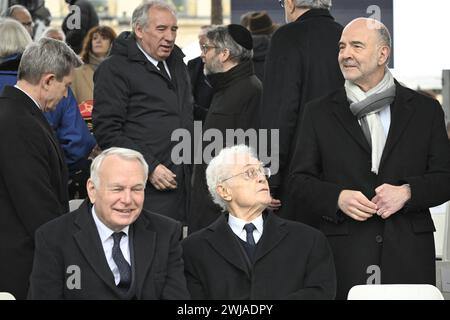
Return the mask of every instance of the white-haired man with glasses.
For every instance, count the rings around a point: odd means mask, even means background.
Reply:
[[[236,300],[261,299],[334,299],[336,284],[334,264],[331,251],[325,238],[319,231],[300,223],[281,219],[274,214],[266,211],[272,200],[266,176],[270,175],[270,171],[264,167],[250,148],[244,145],[240,145],[223,149],[209,164],[206,171],[207,184],[213,200],[225,212],[209,226],[192,234],[183,241],[183,257],[185,264],[185,276],[192,299]]]

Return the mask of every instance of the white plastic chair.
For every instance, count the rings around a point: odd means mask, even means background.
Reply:
[[[348,294],[347,300],[444,300],[444,297],[436,286],[425,284],[382,284],[380,285],[358,285],[351,288]]]
[[[71,212],[79,208],[79,206],[83,203],[84,199],[71,199],[73,200],[69,200],[69,208],[70,212]]]
[[[14,296],[10,293],[6,292],[0,292],[0,300],[16,300]]]

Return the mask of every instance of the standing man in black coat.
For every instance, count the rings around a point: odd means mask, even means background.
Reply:
[[[214,90],[213,99],[203,127],[204,132],[210,129],[219,130],[223,138],[226,138],[226,129],[239,129],[246,130],[257,126],[257,117],[262,91],[261,83],[255,75],[252,62],[253,50],[253,42],[250,32],[241,25],[233,24],[226,27],[220,26],[212,29],[206,33],[207,40],[202,49],[202,57],[205,62],[205,73]],[[194,165],[193,185],[191,205],[189,220],[189,233],[207,226],[217,219],[221,212],[220,207],[214,204],[208,193],[205,175],[205,171],[208,164],[202,156],[202,164]],[[234,144],[233,141],[227,141],[228,144]],[[202,148],[203,152],[207,145]]]
[[[279,172],[269,181],[274,197],[282,201],[281,216],[292,219],[292,211],[288,204],[283,202],[287,181],[289,167],[295,144],[295,137],[299,129],[299,122],[306,102],[319,97],[337,88],[343,84],[343,80],[336,57],[338,52],[338,43],[342,30],[342,26],[335,22],[329,11],[331,4],[331,0],[287,0],[281,2],[284,7],[287,24],[279,28],[272,37],[269,51],[266,57],[265,75],[263,83],[264,92],[261,113],[261,127],[268,129],[280,129],[279,155],[271,155],[279,158]]]
[[[162,1],[150,1],[139,6],[134,10],[132,18],[132,32],[123,32],[114,42],[110,56],[100,64],[94,75],[94,89],[93,130],[99,146],[104,149],[114,146],[128,148],[141,152],[149,165],[150,172],[144,207],[148,210],[168,216],[180,221],[186,221],[190,188],[191,170],[189,163],[175,164],[171,156],[172,149],[179,142],[171,140],[172,133],[178,129],[193,130],[193,105],[187,69],[183,61],[183,55],[180,49],[174,45],[178,28],[175,13],[172,8]]]
[[[65,18],[62,24],[62,29],[66,36],[66,42],[78,55],[81,51],[84,38],[87,34],[91,28],[99,25],[99,19],[94,7],[89,0],[65,0],[66,3],[69,4],[69,8],[77,8],[71,11]]]
[[[339,61],[345,80],[345,86],[307,105],[305,111],[297,146],[293,159],[292,174],[289,185],[290,193],[288,200],[292,206],[297,207],[297,220],[302,220],[305,213],[314,214],[320,221],[320,228],[327,237],[334,253],[338,283],[337,298],[345,299],[350,288],[356,284],[393,283],[416,283],[435,284],[435,254],[433,234],[435,229],[428,209],[450,200],[450,146],[445,132],[443,110],[437,101],[402,86],[395,80],[387,67],[391,45],[390,34],[383,24],[372,19],[361,18],[353,21],[344,29],[339,45]]]
[[[73,69],[80,66],[82,62],[66,44],[52,39],[45,38],[36,43],[30,44],[23,54],[18,72],[18,82],[14,87],[6,86],[0,97],[0,213],[0,291],[10,292],[18,299],[25,299],[28,288],[28,279],[31,271],[34,247],[34,232],[40,225],[68,211],[67,172],[63,154],[53,131],[43,113],[54,109],[63,96],[67,96],[67,91],[73,76]]]

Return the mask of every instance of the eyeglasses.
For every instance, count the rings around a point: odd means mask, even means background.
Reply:
[[[244,179],[247,180],[253,180],[259,176],[259,175],[263,175],[267,177],[268,178],[270,178],[271,172],[269,168],[264,167],[260,166],[261,167],[252,167],[243,172],[237,174],[222,180],[220,181],[222,182],[226,181],[230,179],[238,176],[243,175]]]
[[[206,54],[210,48],[219,48],[216,46],[206,44],[202,44],[201,46],[200,44],[201,50],[204,53],[202,54]]]
[[[284,0],[278,0],[279,3],[282,8],[284,8]]]

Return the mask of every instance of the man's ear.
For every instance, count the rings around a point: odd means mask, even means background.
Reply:
[[[52,82],[56,80],[55,74],[49,73],[42,76],[40,82],[42,88],[46,90],[48,89]]]
[[[136,27],[134,31],[135,34],[137,39],[140,40],[142,40],[143,36],[143,27],[140,25],[136,25]]]
[[[388,61],[390,54],[390,48],[387,46],[382,46],[379,50],[379,55],[378,64],[380,65],[384,65]]]
[[[88,195],[89,198],[91,203],[94,204],[96,199],[96,191],[95,186],[90,177],[87,181],[86,186],[87,191]]]
[[[221,184],[219,184],[216,188],[216,190],[220,197],[224,200],[228,202],[230,202],[232,199],[232,194],[230,189],[225,186]]]
[[[226,49],[223,49],[219,55],[220,62],[223,63],[230,59],[231,56],[230,53],[229,49],[225,48]]]

